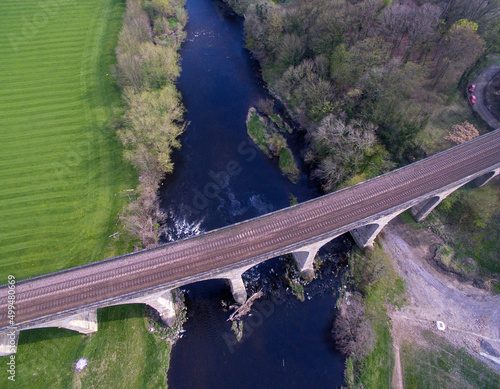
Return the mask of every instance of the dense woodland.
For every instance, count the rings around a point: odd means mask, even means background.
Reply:
[[[127,0],[127,7],[123,25],[116,50],[117,64],[115,71],[118,83],[122,89],[125,111],[116,124],[117,134],[125,148],[124,155],[137,169],[139,177],[139,185],[137,189],[137,198],[127,206],[121,217],[127,231],[140,238],[144,247],[149,247],[158,243],[159,231],[162,215],[159,209],[158,193],[159,183],[166,173],[172,172],[171,151],[181,146],[178,137],[185,128],[182,122],[184,111],[180,95],[174,85],[180,73],[178,49],[185,38],[184,27],[187,21],[187,15],[182,0]]]
[[[274,2],[263,0],[227,0],[228,4],[245,15],[245,28],[248,47],[261,64],[264,77],[271,87],[286,103],[302,126],[307,129],[310,148],[305,158],[316,166],[315,175],[321,180],[326,191],[332,190],[340,184],[350,183],[374,176],[402,164],[411,162],[426,155],[426,150],[415,138],[425,126],[436,107],[442,106],[457,89],[459,82],[476,63],[488,53],[498,51],[500,4],[499,0],[322,0]]]

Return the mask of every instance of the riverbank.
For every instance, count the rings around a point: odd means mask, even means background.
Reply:
[[[436,266],[435,258],[437,250],[443,243],[442,239],[428,228],[404,222],[405,217],[398,217],[389,223],[380,234],[374,251],[361,253],[357,250],[351,253],[348,275],[344,283],[347,288],[337,303],[340,309],[334,324],[333,333],[337,346],[348,355],[345,374],[347,388],[366,387],[389,387],[398,388],[445,387],[452,381],[452,387],[486,387],[492,383],[500,383],[500,314],[497,308],[500,303],[500,296],[458,280],[456,276],[444,271]]]
[[[482,387],[500,382],[500,315],[498,308],[500,301],[500,296],[460,281],[453,275],[443,271],[435,266],[436,248],[443,244],[443,240],[426,227],[418,229],[395,218],[382,232],[379,241],[400,277],[406,282],[407,302],[401,309],[388,309],[392,325],[393,348],[396,362],[394,367],[393,384],[396,388],[411,387],[417,382],[425,382],[431,387],[441,387],[446,383],[454,382],[453,386]],[[439,321],[444,322],[445,330],[439,330],[435,324]],[[439,365],[439,358],[444,358],[445,363]],[[468,357],[458,350],[466,350]],[[429,366],[436,365],[434,370],[429,370]],[[450,376],[450,366],[455,366]],[[419,361],[418,356],[427,355]]]
[[[144,1],[127,0],[126,10],[116,49],[117,63],[115,70],[116,79],[122,90],[122,96],[125,106],[123,116],[116,124],[116,132],[124,148],[124,158],[136,168],[139,176],[139,183],[135,191],[129,194],[135,198],[123,209],[120,218],[127,232],[139,240],[143,249],[159,244],[161,225],[165,218],[159,207],[159,190],[160,182],[166,174],[172,173],[174,167],[171,157],[173,150],[181,147],[178,138],[187,127],[183,122],[184,108],[175,84],[180,73],[180,60],[178,52],[185,37],[184,27],[187,22],[187,15],[182,1],[163,2],[159,0]]]

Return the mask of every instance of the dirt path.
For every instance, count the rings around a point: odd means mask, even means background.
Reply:
[[[500,352],[500,295],[494,295],[465,283],[460,282],[430,265],[429,259],[433,258],[435,250],[443,241],[428,229],[416,230],[396,219],[385,228],[380,240],[384,249],[392,259],[396,270],[406,280],[409,297],[408,305],[401,310],[389,312],[393,325],[392,329],[396,362],[393,378],[394,388],[403,388],[402,369],[400,364],[399,349],[403,340],[425,345],[425,341],[419,335],[424,328],[444,337],[456,347],[464,347],[472,354],[481,359],[500,372],[500,364],[495,363],[495,357],[484,350],[480,345],[482,340],[488,342],[495,351]],[[436,321],[443,321],[446,326],[445,331],[439,331],[436,327]]]
[[[399,345],[398,343],[394,342],[393,346],[395,357],[394,368],[393,372],[392,385],[394,389],[403,389],[403,379],[401,362],[400,358]]]
[[[473,82],[476,86],[476,90],[474,93],[478,98],[476,105],[475,104],[474,109],[488,124],[488,125],[495,129],[499,129],[499,123],[497,119],[492,115],[488,108],[485,104],[485,98],[487,89],[489,85],[492,80],[500,71],[500,58],[496,57],[496,62],[483,70],[477,77]]]

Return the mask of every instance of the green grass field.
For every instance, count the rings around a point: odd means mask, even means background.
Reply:
[[[124,0],[47,0],[43,1],[23,0],[1,0],[0,5],[0,37],[2,41],[0,60],[0,211],[0,284],[4,284],[9,273],[21,279],[93,261],[128,250],[127,243],[108,237],[116,231],[117,216],[126,197],[120,191],[134,187],[136,178],[131,168],[123,162],[121,148],[108,124],[120,102],[120,94],[110,74],[110,67],[115,59],[114,50],[124,8]]]
[[[500,387],[500,375],[482,363],[478,362],[463,349],[457,349],[453,347],[445,340],[430,332],[425,332],[424,336],[428,344],[428,348],[419,347],[414,344],[404,343],[401,352],[404,386],[406,388],[424,389],[443,388],[465,388],[484,389]]]
[[[120,93],[110,75],[110,67],[115,59],[114,51],[125,5],[123,0],[47,0],[43,2],[28,0],[1,0],[0,5],[0,36],[2,40],[0,60],[0,245],[0,284],[6,283],[8,273],[20,279],[90,262],[129,250],[130,242],[109,238],[117,229],[114,224],[126,198],[122,190],[135,187],[136,175],[122,160],[122,150],[108,125],[120,103]],[[48,328],[21,332],[16,360],[16,381],[7,383],[8,372],[0,376],[0,387],[38,388],[127,387],[166,387],[170,345],[149,333],[143,305],[126,305],[98,310],[99,331],[89,337],[67,330]],[[89,366],[81,372],[74,372],[74,364],[81,356],[89,359]],[[0,358],[0,364],[6,363],[9,357]]]
[[[8,372],[0,376],[0,387],[37,388],[166,388],[167,373],[169,365],[170,344],[148,332],[148,321],[144,316],[144,305],[135,304],[102,309],[98,310],[98,323],[99,329],[97,333],[87,336],[68,330],[48,328],[21,332],[18,352],[16,356],[16,380],[14,385],[6,384]],[[74,372],[75,362],[83,357],[89,361],[87,368],[79,372]],[[0,363],[6,363],[8,357],[0,358]]]

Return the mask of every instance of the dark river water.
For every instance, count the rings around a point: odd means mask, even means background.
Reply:
[[[161,192],[162,208],[168,215],[169,235],[164,240],[174,240],[258,216],[290,205],[290,194],[296,196],[300,202],[319,196],[316,185],[304,173],[295,185],[281,174],[276,161],[270,160],[254,146],[246,131],[245,119],[249,108],[261,98],[269,97],[259,74],[258,67],[244,47],[243,20],[212,0],[187,0],[188,15],[187,38],[181,51],[182,71],[178,84],[187,111],[188,129],[182,137],[182,149],[174,154],[175,172],[164,181]],[[320,251],[324,264],[317,279],[305,287],[306,301],[301,303],[289,290],[283,277],[288,258],[276,258],[248,271],[244,276],[249,294],[261,288],[265,294],[254,306],[252,313],[244,319],[243,340],[238,343],[227,319],[231,312],[223,306],[233,303],[228,285],[222,280],[208,281],[184,287],[188,315],[184,335],[173,348],[169,373],[169,387],[173,389],[194,388],[337,388],[343,383],[343,358],[334,348],[330,333],[341,274],[337,271],[344,266],[346,254],[352,243],[348,237],[341,237]],[[300,135],[294,135],[289,141],[292,146],[300,144]],[[294,150],[297,157],[301,150]]]

